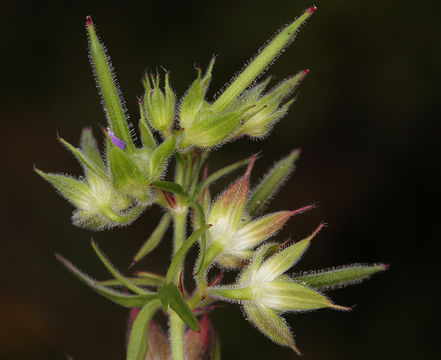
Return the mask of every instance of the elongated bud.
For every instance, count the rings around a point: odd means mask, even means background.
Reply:
[[[105,49],[99,41],[91,18],[87,16],[86,21],[89,38],[90,59],[96,78],[98,87],[104,100],[105,110],[108,116],[109,126],[116,137],[127,143],[129,153],[134,150],[134,146],[126,118],[124,113],[123,104],[124,103],[118,90],[114,75],[112,74],[110,58],[106,53]]]
[[[308,273],[297,275],[294,279],[299,282],[315,288],[330,290],[356,284],[368,279],[375,274],[386,270],[390,267],[386,264],[376,264],[372,265],[358,264],[353,264],[334,268],[308,272]]]
[[[252,192],[247,203],[247,212],[252,216],[259,212],[264,206],[267,201],[274,196],[287,179],[294,170],[294,165],[300,154],[300,150],[295,150],[288,155],[288,156],[276,163],[270,171],[265,175],[263,179]]]
[[[274,124],[278,121],[287,113],[288,109],[294,100],[283,103],[286,98],[291,94],[299,83],[306,75],[305,71],[301,71],[296,76],[289,78],[282,82],[256,101],[253,108],[244,114],[243,123],[235,132],[235,136],[246,135],[253,137],[262,138],[269,134]],[[253,89],[247,91],[253,91]]]
[[[217,111],[223,111],[228,108],[229,105],[237,99],[237,98],[252,82],[277,56],[293,39],[298,29],[311,15],[317,9],[314,7],[307,10],[306,12],[293,22],[282,30],[253,60],[237,78],[216,101],[213,105],[213,109]]]

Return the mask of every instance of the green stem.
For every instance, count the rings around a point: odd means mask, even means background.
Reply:
[[[169,313],[170,327],[170,336],[172,356],[172,360],[184,360],[184,336],[185,324],[181,319],[175,312],[170,309]],[[185,241],[186,230],[186,226],[187,210],[182,213],[175,213],[174,216],[175,227],[174,228],[174,234],[173,255],[175,255]],[[173,281],[178,284],[180,271],[178,271],[177,276]]]
[[[171,359],[174,360],[184,360],[184,331],[185,327],[184,323],[174,311],[170,309],[169,313],[170,325],[171,349],[172,354]]]

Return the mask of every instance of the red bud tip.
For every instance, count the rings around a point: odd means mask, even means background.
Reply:
[[[142,104],[142,100],[139,96],[138,100],[138,104],[141,105]]]
[[[337,310],[345,311],[349,311],[353,309],[351,307],[347,307],[334,304],[333,303],[331,307]]]
[[[256,160],[258,159],[258,156],[257,155],[253,155],[250,159],[250,161],[248,167],[246,171],[245,176],[249,176]]]
[[[390,265],[388,264],[382,264],[383,271],[384,270],[388,270],[390,267]]]
[[[305,212],[315,207],[315,205],[309,205],[305,206],[296,210],[291,211],[291,216],[294,215],[300,214]]]
[[[308,74],[310,71],[309,69],[305,69],[304,71],[303,69],[303,74],[304,76]]]
[[[308,9],[308,11],[310,14],[314,13],[317,9],[317,8],[315,5],[313,6],[312,7]]]
[[[87,26],[93,26],[93,24],[92,20],[90,16],[87,16],[86,18],[86,22]]]
[[[130,265],[129,264],[128,270],[132,268],[136,263],[137,262],[133,260]]]

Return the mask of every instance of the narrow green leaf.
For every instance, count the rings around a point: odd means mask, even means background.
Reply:
[[[117,88],[116,81],[112,69],[111,61],[102,44],[100,43],[96,34],[94,26],[90,17],[87,17],[87,27],[89,38],[90,57],[92,66],[96,75],[97,85],[104,100],[105,106],[110,128],[116,136],[127,143],[127,151],[131,152],[135,149],[127,122],[125,116],[123,108],[123,102],[120,97],[120,94]]]
[[[153,153],[150,162],[150,177],[154,180],[158,180],[162,175],[164,171],[167,164],[167,161],[170,156],[175,151],[177,138],[180,135],[174,135],[162,143]]]
[[[250,63],[245,69],[228,87],[213,105],[213,109],[217,112],[223,111],[228,108],[229,105],[237,99],[237,98],[252,82],[267,66],[271,64],[278,55],[294,38],[298,29],[311,15],[316,9],[314,6],[313,8],[309,9],[292,23],[286,27],[276,36],[272,40]]]
[[[148,296],[138,295],[128,295],[108,288],[99,283],[94,279],[82,272],[77,268],[69,261],[60,255],[59,254],[55,254],[57,260],[64,266],[76,277],[82,282],[99,294],[120,305],[128,308],[141,307],[148,301],[158,296],[154,294]]]
[[[139,271],[135,273],[138,276],[144,278],[150,282],[152,286],[162,286],[165,282],[165,278],[164,276],[149,272],[143,271]]]
[[[153,300],[148,303],[144,305],[136,317],[131,330],[127,351],[127,360],[144,360],[147,350],[147,334],[150,320],[154,314],[160,306],[160,300]]]
[[[152,279],[145,277],[131,277],[127,279],[136,285],[157,287],[163,285],[163,281],[152,280]],[[123,285],[119,280],[115,279],[108,279],[110,280],[106,280],[97,282],[97,285],[108,286],[123,286]]]
[[[178,250],[173,258],[167,273],[166,278],[166,282],[169,283],[173,281],[177,277],[181,267],[184,258],[186,254],[191,247],[197,240],[200,236],[206,232],[212,225],[204,225],[196,231],[189,237],[186,240]]]
[[[173,283],[168,283],[163,287],[158,289],[158,295],[162,303],[162,307],[166,309],[169,306],[192,330],[199,331],[199,324],[195,316],[185,300],[182,295],[178,287]]]
[[[387,270],[389,266],[386,264],[378,264],[369,265],[361,264],[355,264],[320,270],[298,275],[294,277],[294,280],[305,284],[314,288],[325,289],[330,290],[356,284],[368,279],[376,273]]]
[[[164,235],[167,230],[170,223],[171,217],[169,213],[165,213],[156,228],[150,236],[137,252],[133,259],[134,263],[138,262],[157,247],[161,241]]]
[[[275,195],[280,188],[288,178],[290,174],[294,171],[294,165],[300,154],[300,150],[293,150],[288,156],[277,162],[274,166],[264,177],[257,187],[252,192],[247,203],[246,209],[250,216],[255,216],[264,206],[271,197]]]
[[[217,171],[205,179],[197,188],[192,198],[196,200],[199,199],[201,193],[203,189],[207,187],[211,184],[218,180],[220,178],[249,163],[254,157],[254,156],[237,162],[231,165],[225,167]]]
[[[111,274],[119,281],[130,290],[137,294],[145,296],[153,294],[150,292],[148,292],[141,288],[137,286],[127,278],[120,274],[114,267],[102,252],[92,238],[91,243],[92,247],[99,258]]]

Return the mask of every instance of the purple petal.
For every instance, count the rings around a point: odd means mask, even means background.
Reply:
[[[108,134],[113,144],[119,148],[123,151],[125,151],[127,144],[126,142],[122,140],[115,136],[113,132],[110,130],[108,130]]]

